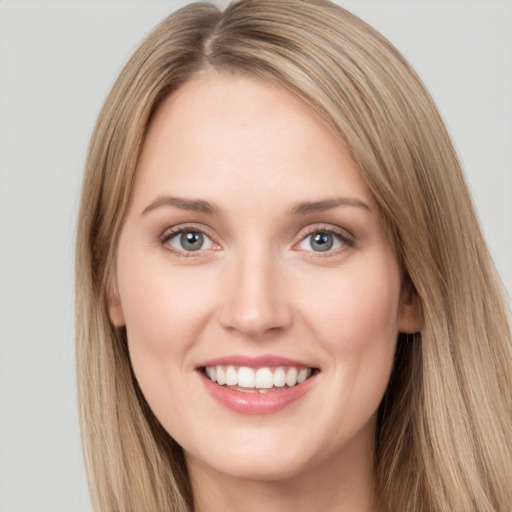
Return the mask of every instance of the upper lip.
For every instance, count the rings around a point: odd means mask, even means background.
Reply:
[[[240,366],[254,368],[268,367],[291,366],[302,368],[314,368],[309,364],[285,357],[270,354],[258,356],[251,356],[238,354],[220,357],[203,362],[197,366],[200,368],[225,365],[226,366],[230,365],[235,366]]]

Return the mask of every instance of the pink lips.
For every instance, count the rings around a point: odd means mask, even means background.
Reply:
[[[298,368],[307,368],[309,365],[290,359],[272,355],[266,355],[255,357],[251,357],[239,355],[234,356],[222,357],[206,361],[197,367],[200,378],[207,391],[218,403],[234,412],[251,415],[262,415],[274,413],[279,411],[296,401],[306,393],[314,383],[316,375],[312,376],[305,381],[292,387],[286,387],[264,393],[238,391],[212,382],[202,371],[205,367],[224,365],[243,366],[253,368],[286,366],[294,366]]]

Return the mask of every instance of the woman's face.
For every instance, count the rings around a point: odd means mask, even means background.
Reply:
[[[184,449],[190,470],[268,480],[294,477],[319,467],[342,463],[356,471],[357,465],[372,458],[376,411],[389,379],[398,331],[412,329],[413,307],[402,298],[400,269],[375,201],[347,151],[316,116],[289,92],[243,76],[210,72],[184,85],[160,107],[150,126],[137,169],[132,201],[119,239],[117,268],[109,310],[114,325],[126,325],[131,360],[137,380],[152,410],[166,430]]]

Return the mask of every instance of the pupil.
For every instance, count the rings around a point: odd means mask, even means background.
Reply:
[[[181,235],[181,239],[180,241],[182,246],[185,250],[192,251],[196,251],[200,249],[203,244],[203,238],[204,238],[202,234],[197,232],[186,232]]]
[[[312,247],[315,251],[322,252],[328,251],[332,248],[333,244],[333,238],[331,234],[325,233],[318,233],[313,236]]]

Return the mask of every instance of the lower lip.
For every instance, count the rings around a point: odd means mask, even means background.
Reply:
[[[199,372],[202,381],[210,395],[219,403],[225,407],[238,413],[253,415],[262,415],[274,413],[283,409],[299,399],[310,389],[315,378],[315,374],[302,383],[292,387],[286,387],[279,390],[264,393],[254,392],[241,392],[216,384],[209,379],[201,372]]]

